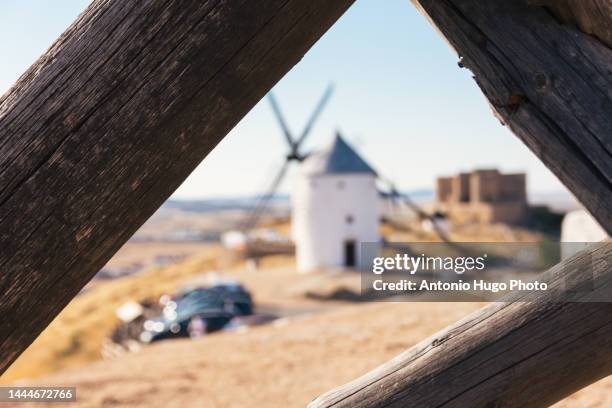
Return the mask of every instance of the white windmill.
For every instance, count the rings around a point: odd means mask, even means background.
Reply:
[[[377,181],[388,185],[388,191],[384,195],[392,207],[407,206],[423,218],[432,218],[412,201],[407,195],[399,193],[392,183],[379,177],[369,164],[337,133],[329,147],[319,152],[306,154],[299,150],[333,91],[331,85],[324,94],[299,137],[294,138],[285,121],[279,106],[271,92],[268,97],[289,147],[289,151],[282,166],[266,191],[260,198],[242,226],[243,232],[257,227],[268,207],[292,162],[299,162],[299,169],[292,196],[292,235],[296,248],[297,269],[301,272],[309,272],[320,268],[341,267],[358,268],[365,267],[371,254],[366,257],[361,253],[362,243],[376,243],[380,241],[379,223],[382,215],[380,198],[382,194],[377,187]]]
[[[297,271],[308,272],[319,268],[340,267],[360,268],[366,265],[361,253],[361,243],[376,243],[380,240],[379,227],[380,212],[379,205],[379,194],[376,184],[376,173],[337,132],[331,145],[323,151],[309,155],[301,164],[292,199],[292,225],[293,237],[296,247]]]

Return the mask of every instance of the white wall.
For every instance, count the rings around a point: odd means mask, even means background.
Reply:
[[[566,214],[562,221],[561,234],[561,242],[566,243],[574,243],[576,244],[562,244],[561,251],[562,260],[585,248],[591,243],[601,241],[607,238],[608,235],[602,226],[585,210],[575,210]]]
[[[296,256],[298,272],[308,272],[323,267],[344,266],[344,244],[346,240],[356,240],[356,261],[360,263],[360,242],[379,242],[379,203],[374,174],[353,173],[351,174],[316,175],[299,174],[292,199],[293,209],[292,216],[293,238],[296,245]],[[347,222],[347,216],[352,217],[352,223]]]

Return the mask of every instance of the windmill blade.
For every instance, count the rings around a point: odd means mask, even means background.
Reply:
[[[390,184],[390,192],[389,190],[390,200],[393,211],[397,211],[399,207],[398,201],[399,197],[399,195],[398,191],[393,183],[389,182]]]
[[[265,194],[260,197],[256,205],[249,215],[243,229],[250,229],[255,227],[263,214],[269,203],[269,202],[276,192],[282,181],[286,173],[289,166],[289,161],[285,161],[277,174],[273,180]]]
[[[386,190],[378,188],[378,192],[379,196],[380,197],[384,198],[385,202],[389,205],[391,210],[394,212],[397,210],[397,205],[396,198],[393,194],[392,189]]]
[[[307,123],[302,133],[295,143],[296,149],[301,145],[310,132],[315,122],[330,98],[332,94],[334,89],[333,84],[330,84],[327,88]]]
[[[431,222],[435,232],[440,238],[440,239],[448,244],[453,244],[447,234],[443,231],[440,228],[433,216],[424,210],[410,198],[407,194],[401,193],[397,190],[394,183],[388,179],[380,177],[381,180],[389,186],[390,193],[392,197],[396,198],[413,210],[420,217],[424,219],[429,219]]]
[[[433,228],[436,234],[442,241],[448,244],[451,244],[463,250],[463,248],[457,244],[453,243],[445,231],[442,230],[432,215],[426,212],[405,194],[400,194],[399,197],[403,198],[403,202],[407,205],[414,211],[422,218],[430,220]]]
[[[422,218],[431,218],[431,216],[427,213],[418,205],[413,201],[412,201],[408,195],[399,192],[396,187],[394,183],[388,179],[384,179],[380,178],[389,186],[390,194],[392,197],[392,202],[395,207],[396,203],[395,199],[405,204]]]
[[[418,205],[407,195],[405,194],[397,193],[397,197],[401,198],[404,203],[421,217],[424,218],[428,219],[432,219],[432,216],[426,212]]]
[[[391,180],[384,178],[381,175],[380,179],[383,183],[387,184],[388,188],[388,192],[390,203],[391,201],[391,206],[394,211],[397,211],[399,206],[398,203],[402,198],[395,185]]]
[[[397,203],[395,199],[395,198],[389,190],[389,192],[385,191],[379,190],[379,195],[385,199],[389,206],[390,206],[391,210],[395,212],[397,209]]]
[[[295,144],[293,140],[290,132],[283,115],[277,102],[272,92],[267,95],[275,115],[279,123],[283,133],[288,143],[293,151]]]

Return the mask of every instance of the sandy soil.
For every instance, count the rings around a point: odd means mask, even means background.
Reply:
[[[336,307],[337,302],[321,302],[306,298],[305,293],[331,291],[335,288],[352,286],[357,291],[359,287],[359,275],[354,273],[305,275],[296,273],[293,267],[294,259],[290,256],[271,256],[262,261],[259,270],[248,270],[242,261],[229,261],[219,247],[210,245],[199,251],[199,255],[165,268],[153,268],[142,273],[110,281],[103,281],[93,285],[85,292],[75,298],[53,321],[35,341],[0,378],[0,384],[47,375],[62,369],[76,367],[102,358],[101,351],[106,338],[119,322],[114,311],[124,303],[131,300],[158,299],[161,294],[174,292],[182,287],[209,283],[212,278],[230,278],[242,282],[254,295],[255,301],[262,312],[283,316],[291,316],[318,312]]]
[[[77,370],[65,372],[39,380],[38,384],[77,386],[78,403],[68,406],[77,407],[303,407],[314,397],[375,367],[448,324],[481,306],[476,303],[372,303],[348,306],[313,316],[282,320],[273,325],[254,328],[243,331],[218,334],[197,340],[179,340],[156,344],[119,360],[100,362]],[[556,407],[612,407],[612,378],[607,378],[560,403]]]
[[[370,370],[482,305],[478,303],[358,303],[314,300],[312,294],[323,297],[339,289],[359,290],[359,275],[348,271],[306,275],[296,273],[292,256],[266,257],[257,270],[251,270],[239,261],[229,262],[219,247],[209,246],[203,249],[193,248],[199,255],[165,268],[154,268],[139,274],[98,285],[73,300],[36,341],[0,379],[4,383],[77,386],[78,403],[47,405],[54,407],[303,407],[313,398]],[[151,298],[173,291],[182,286],[205,281],[220,272],[238,280],[251,290],[259,307],[286,317],[269,325],[216,334],[197,340],[168,341],[143,348],[140,352],[123,356],[115,360],[99,361],[101,344],[116,323],[115,309],[125,301]],[[556,407],[612,407],[612,376],[560,402]],[[499,228],[490,230],[491,240],[526,240],[531,237],[523,231]],[[131,261],[133,257],[157,253],[159,248],[134,246],[118,256],[115,262]],[[18,404],[23,407],[40,407],[44,404]]]
[[[87,291],[74,298],[30,346],[0,378],[0,384],[10,382],[24,378],[32,378],[100,359],[103,342],[119,321],[115,314],[116,308],[130,300],[139,300],[158,297],[162,294],[174,291],[183,280],[204,272],[214,270],[217,266],[220,251],[218,247],[211,246],[199,251],[199,256],[172,266],[161,268],[152,268],[142,273],[110,281],[101,281],[89,286]]]
[[[244,332],[218,334],[195,341],[183,340],[160,343],[121,360],[98,363],[81,370],[64,373],[41,380],[43,384],[68,384],[77,386],[79,407],[116,406],[149,407],[190,406],[276,407],[303,406],[314,397],[336,385],[346,382],[380,364],[431,333],[480,306],[479,304],[401,304],[382,303],[351,306],[313,316],[281,321],[269,326],[250,329]]]

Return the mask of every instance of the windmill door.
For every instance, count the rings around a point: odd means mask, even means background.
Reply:
[[[347,267],[355,267],[356,265],[356,242],[353,240],[347,240],[346,242],[345,240],[344,251],[344,265]]]

